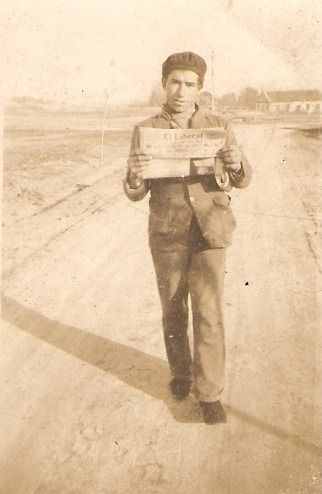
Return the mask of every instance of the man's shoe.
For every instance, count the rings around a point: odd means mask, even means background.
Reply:
[[[218,401],[210,402],[206,402],[200,401],[199,404],[201,408],[203,415],[205,423],[211,425],[209,424],[222,423],[226,423],[227,419],[226,413],[219,400]]]
[[[191,387],[191,380],[186,378],[187,379],[173,378],[170,383],[170,387],[172,395],[178,400],[182,400],[186,398],[189,395]]]

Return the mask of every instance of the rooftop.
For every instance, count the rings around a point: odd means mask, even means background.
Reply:
[[[305,101],[322,101],[322,93],[317,90],[293,90],[291,91],[278,91],[262,92],[257,100],[258,103],[263,102],[282,102]]]

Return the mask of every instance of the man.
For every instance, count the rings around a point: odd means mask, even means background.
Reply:
[[[171,54],[162,65],[162,82],[167,102],[159,114],[142,122],[134,129],[124,188],[129,199],[135,201],[143,199],[150,190],[149,240],[162,307],[165,345],[172,376],[170,387],[175,398],[183,399],[189,395],[193,381],[195,395],[199,402],[206,423],[226,422],[226,414],[219,400],[224,384],[224,359],[225,355],[222,304],[226,248],[231,242],[232,233],[236,225],[230,206],[230,197],[219,185],[215,175],[196,175],[183,178],[162,178],[147,180],[143,177],[152,157],[142,153],[139,147],[138,127],[147,127],[168,129],[224,127],[227,131],[225,145],[219,152],[220,159],[229,177],[228,191],[233,187],[242,188],[249,184],[252,171],[244,154],[240,151],[233,133],[222,118],[199,109],[197,102],[207,68],[204,59],[191,52]],[[187,335],[188,321],[188,294],[190,294],[193,320],[194,350],[192,359]]]

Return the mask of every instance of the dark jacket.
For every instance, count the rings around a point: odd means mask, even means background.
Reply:
[[[232,233],[237,225],[230,207],[230,196],[219,188],[213,175],[201,175],[182,178],[164,178],[147,180],[137,189],[130,189],[126,179],[124,183],[124,189],[128,198],[133,201],[142,200],[150,190],[149,240],[151,248],[157,248],[168,251],[185,248],[192,215],[196,217],[202,233],[211,248],[220,248],[228,246],[231,242]],[[189,128],[201,128],[224,127],[227,131],[226,145],[237,144],[236,138],[224,119],[218,116],[197,109],[189,122]],[[137,127],[173,128],[171,120],[163,112],[138,124],[133,131],[130,154],[134,154],[138,144],[138,134]],[[251,180],[252,170],[246,158],[242,153],[242,172],[237,174],[230,173],[230,187],[245,188]]]

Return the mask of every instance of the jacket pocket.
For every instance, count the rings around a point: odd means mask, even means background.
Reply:
[[[231,199],[229,195],[224,192],[220,191],[216,191],[212,193],[213,198],[214,199],[212,199],[215,206],[220,206],[226,208],[230,207]]]
[[[217,192],[213,198],[213,203],[215,207],[216,211],[216,215],[224,232],[227,234],[231,234],[235,230],[236,226],[236,221],[231,209],[230,205],[231,199],[227,194],[219,192],[217,195]]]
[[[236,222],[230,207],[230,197],[222,192],[217,192],[213,195],[210,209],[209,209],[205,218],[205,231],[204,235],[205,237],[213,248],[222,248],[231,244],[232,234],[236,227]]]

